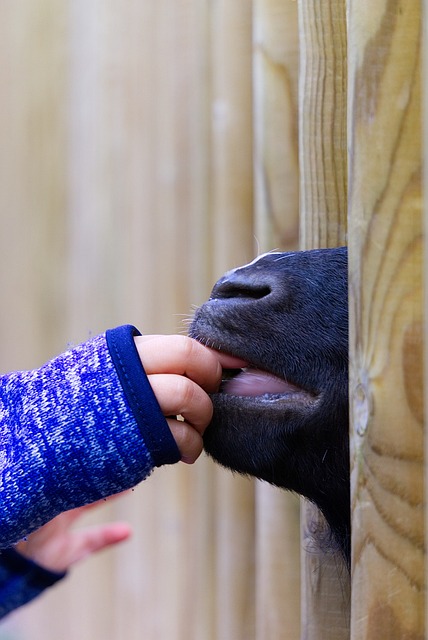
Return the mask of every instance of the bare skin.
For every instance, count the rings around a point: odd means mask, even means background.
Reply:
[[[194,463],[201,453],[203,447],[202,436],[212,417],[213,408],[208,394],[216,391],[221,383],[222,368],[242,367],[243,361],[214,351],[187,337],[175,335],[166,336],[150,335],[135,338],[137,349],[151,385],[164,416],[181,415],[185,421],[167,418],[170,429],[182,454],[182,462]]]
[[[212,417],[213,408],[208,394],[216,391],[221,381],[222,368],[242,367],[243,361],[216,352],[185,336],[171,335],[136,336],[135,341],[140,358],[157,399],[182,456],[182,461],[189,464],[194,463],[203,450],[202,436]],[[22,554],[45,568],[58,573],[66,571],[74,564],[92,554],[128,539],[132,532],[128,523],[116,522],[78,529],[71,528],[82,515],[99,504],[97,503],[61,514],[19,543],[16,548]],[[181,420],[169,416],[182,416]]]
[[[129,524],[125,522],[118,522],[106,523],[78,529],[72,529],[80,518],[90,510],[99,507],[103,502],[74,509],[61,514],[43,526],[16,545],[16,550],[22,555],[32,560],[42,567],[56,573],[63,573],[76,563],[95,553],[126,540],[132,535],[132,530]]]

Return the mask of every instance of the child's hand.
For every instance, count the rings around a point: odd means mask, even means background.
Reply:
[[[153,335],[136,337],[135,341],[144,369],[164,415],[168,417],[167,421],[181,453],[183,462],[192,463],[198,458],[203,449],[202,436],[212,417],[213,407],[208,394],[217,391],[221,381],[222,367],[240,367],[246,365],[241,360],[215,352],[205,347],[193,339],[176,335],[164,336]],[[184,421],[170,418],[170,416],[182,415]]]
[[[61,573],[66,571],[74,564],[90,555],[129,538],[131,534],[131,528],[129,524],[122,522],[115,522],[97,525],[77,530],[71,530],[72,525],[85,513],[90,509],[105,504],[105,500],[90,505],[78,508],[62,513],[20,542],[15,547],[18,552],[44,568],[56,573]]]

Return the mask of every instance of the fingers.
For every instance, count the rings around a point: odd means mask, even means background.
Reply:
[[[167,336],[139,336],[134,339],[143,365],[147,375],[159,373],[181,375],[192,380],[209,393],[216,391],[220,383],[222,369],[218,358],[213,351],[208,349],[193,339],[184,336],[171,335]]]
[[[174,374],[154,374],[147,377],[158,401],[162,411],[165,416],[178,415],[182,415],[185,420],[201,433],[202,433],[211,420],[213,411],[212,404],[210,399],[203,389],[194,382],[186,377]]]
[[[61,514],[35,532],[29,535],[26,541],[20,542],[16,547],[17,551],[48,570],[59,573],[67,570],[73,565],[91,554],[128,539],[132,532],[130,525],[123,522],[117,522],[93,526],[75,530],[70,529],[72,523],[65,512]],[[72,510],[79,515],[83,513],[83,509]]]
[[[186,377],[173,374],[156,374],[147,376],[156,396],[164,416],[181,415],[184,421],[168,418],[168,424],[182,456],[182,461],[190,464],[196,461],[203,449],[202,434],[211,420],[213,412],[212,403],[205,391],[194,382]]]
[[[213,408],[208,394],[217,391],[221,380],[222,368],[239,368],[247,364],[242,360],[213,350],[188,337],[173,335],[165,336],[157,335],[135,337],[135,342],[140,358],[163,414],[168,417],[168,423],[172,434],[182,455],[182,461],[190,463],[194,462],[203,450],[202,435],[212,418]],[[174,420],[168,416],[182,415],[184,421]]]
[[[128,523],[117,522],[89,527],[81,530],[74,531],[68,548],[69,554],[66,559],[67,565],[64,569],[94,553],[101,551],[111,546],[127,540],[131,536],[132,532],[131,528]]]
[[[242,359],[237,357],[214,350],[215,349],[205,348],[209,351],[217,358],[220,363],[221,367],[225,369],[237,369],[242,368],[248,366],[249,363]]]
[[[181,461],[188,464],[193,464],[201,454],[203,449],[203,442],[202,435],[196,430],[185,422],[168,418],[167,421],[172,434],[182,455]]]

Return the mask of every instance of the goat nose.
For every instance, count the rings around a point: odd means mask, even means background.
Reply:
[[[246,299],[258,300],[267,296],[272,292],[271,283],[266,275],[251,273],[246,273],[245,271],[235,270],[224,275],[215,285],[211,294],[211,299],[242,298]]]

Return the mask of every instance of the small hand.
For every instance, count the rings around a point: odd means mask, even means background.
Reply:
[[[129,538],[132,532],[129,524],[122,522],[117,522],[102,524],[75,530],[70,529],[78,519],[89,510],[106,503],[101,501],[90,505],[78,508],[62,513],[20,542],[15,548],[22,555],[34,561],[40,566],[53,572],[60,573],[65,572],[74,564],[90,555]]]
[[[135,337],[135,342],[144,368],[164,416],[181,415],[185,421],[167,418],[169,426],[182,455],[182,462],[194,463],[203,449],[202,435],[212,418],[213,408],[208,394],[216,391],[221,383],[222,367],[242,367],[244,362],[230,356],[220,354],[185,336],[172,335],[168,336],[151,335]]]

